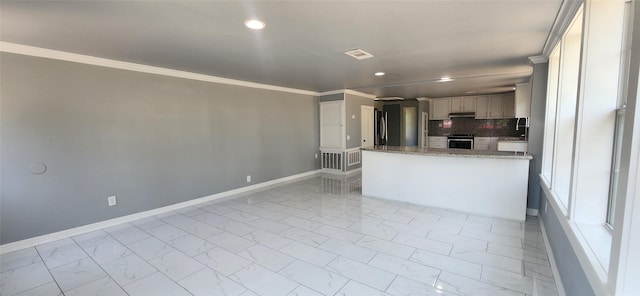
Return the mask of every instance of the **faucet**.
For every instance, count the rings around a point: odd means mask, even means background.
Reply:
[[[519,129],[519,123],[522,118],[517,118],[516,124],[515,126],[515,130],[518,131]]]

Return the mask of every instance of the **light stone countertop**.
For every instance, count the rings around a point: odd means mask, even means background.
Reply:
[[[421,155],[432,156],[452,157],[475,158],[485,158],[508,159],[521,159],[530,160],[534,157],[528,153],[516,152],[495,151],[479,150],[457,149],[442,149],[421,147],[387,146],[375,146],[371,147],[360,148],[364,151],[368,151],[392,153],[403,154]]]

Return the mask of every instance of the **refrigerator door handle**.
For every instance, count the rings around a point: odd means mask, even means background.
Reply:
[[[386,132],[386,118],[382,117],[380,121],[380,130],[381,138],[382,140],[386,140],[387,135]]]

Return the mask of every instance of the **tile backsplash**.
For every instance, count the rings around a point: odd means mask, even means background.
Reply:
[[[449,120],[433,120],[429,121],[429,136],[439,136],[453,134],[472,134],[478,137],[519,137],[524,136],[525,130],[525,119],[520,119],[520,126],[519,130],[515,130],[517,119],[513,118],[503,119],[485,119],[463,118],[453,118]]]

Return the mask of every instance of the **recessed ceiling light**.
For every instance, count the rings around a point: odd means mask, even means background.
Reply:
[[[387,73],[383,72],[377,72],[373,74],[376,76],[383,76]]]
[[[516,90],[516,87],[511,88],[514,90]]]
[[[255,19],[251,19],[244,22],[244,25],[249,28],[251,29],[258,30],[265,28],[266,24],[263,22],[259,20]]]
[[[440,82],[448,82],[453,80],[448,76],[444,76],[439,80],[437,81]]]

